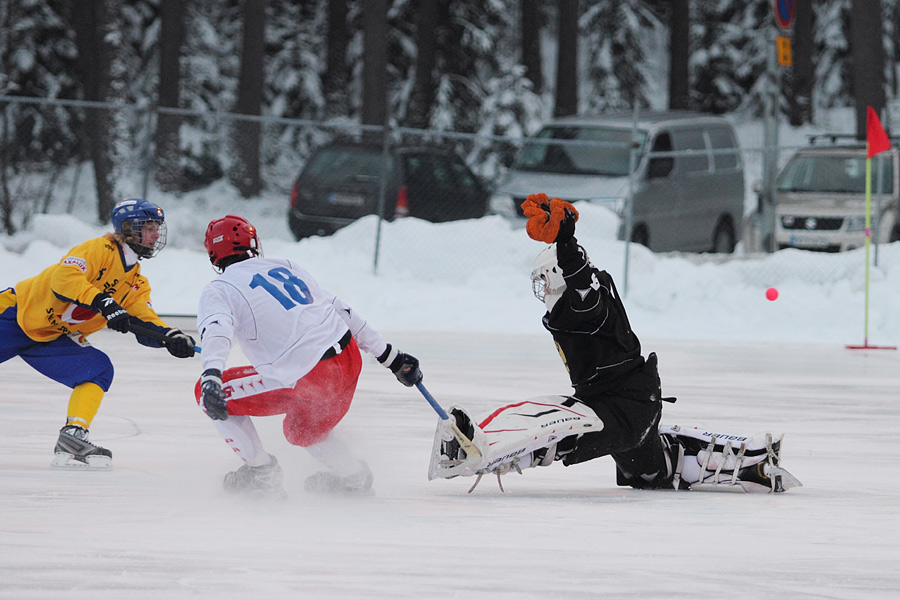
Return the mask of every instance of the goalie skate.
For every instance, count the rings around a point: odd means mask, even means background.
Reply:
[[[448,412],[450,418],[446,420],[439,420],[434,437],[431,459],[429,466],[428,479],[443,478],[451,478],[461,475],[467,475],[481,464],[485,445],[484,434],[464,409],[458,406],[453,406]],[[457,433],[452,429],[454,425],[461,434],[469,439],[474,450],[470,455],[465,452],[457,439]]]
[[[604,424],[588,407],[575,400],[562,396],[542,396],[502,407],[484,416],[475,423],[462,408],[453,407],[450,412],[456,419],[457,425],[466,434],[466,426],[472,431],[471,440],[482,456],[468,456],[453,444],[444,422],[439,423],[436,431],[429,471],[429,479],[462,476],[476,476],[491,473],[500,475],[508,472],[512,469],[519,470],[519,462],[526,462],[525,466],[531,466],[531,456],[534,451],[550,447],[568,437],[602,430]],[[447,453],[455,449],[459,452],[455,456]]]
[[[87,430],[78,426],[68,425],[61,428],[55,450],[55,455],[51,465],[51,469],[91,470],[96,471],[106,471],[112,469],[112,452],[90,442]]]
[[[758,493],[782,493],[792,488],[802,486],[801,482],[781,466],[781,447],[783,434],[764,433],[748,437],[709,432],[698,429],[673,428],[661,428],[660,433],[677,439],[677,444],[673,446],[680,454],[677,461],[679,468],[676,473],[674,487],[682,486],[695,491],[702,491]]]

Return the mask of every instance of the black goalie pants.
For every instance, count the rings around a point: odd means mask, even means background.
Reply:
[[[611,454],[620,473],[630,479],[642,476],[643,481],[665,478],[667,474],[665,457],[658,431],[661,414],[661,392],[655,355],[651,354],[643,368],[627,375],[611,389],[602,393],[576,397],[594,410],[604,423],[603,431],[583,435],[578,438],[573,449],[562,457],[563,464],[568,466]],[[559,448],[558,454],[565,451]]]

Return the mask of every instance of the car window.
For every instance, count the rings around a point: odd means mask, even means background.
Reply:
[[[452,160],[447,163],[451,173],[452,173],[452,179],[455,185],[464,188],[474,188],[478,187],[478,182],[466,166],[460,160],[459,162]]]
[[[674,157],[670,156],[656,157],[651,158],[648,166],[647,175],[648,178],[658,178],[667,177],[673,169],[674,165]],[[673,150],[671,135],[667,132],[660,132],[657,136],[653,143],[652,152],[669,152]]]
[[[738,165],[738,158],[736,142],[732,133],[728,128],[719,127],[710,129],[708,132],[711,147],[714,151],[713,156],[714,165],[716,170],[729,169],[735,169]],[[729,149],[734,150],[734,152],[715,152]]]
[[[519,170],[584,175],[627,176],[631,162],[631,150],[632,130],[619,128],[580,126],[547,126],[526,142],[518,156],[514,168]],[[639,129],[636,134],[640,152],[647,139],[647,132]],[[548,143],[548,140],[565,140],[577,143],[567,144]]]
[[[700,151],[703,153],[686,156],[678,156],[680,167],[687,172],[707,172],[709,169],[709,163],[703,131],[698,129],[685,129],[676,131],[674,135],[675,145],[677,151],[691,150]]]
[[[450,176],[447,170],[442,164],[435,160],[433,156],[423,155],[406,155],[403,157],[406,183],[413,185],[449,185],[450,181]]]
[[[823,192],[865,194],[865,155],[852,156],[795,155],[783,169],[777,181],[777,190],[787,192]],[[890,162],[885,161],[886,168],[882,169],[882,190],[889,193],[893,188],[893,175]],[[873,164],[873,191],[877,191],[879,185],[875,179],[877,175],[877,166]]]
[[[350,177],[379,177],[382,171],[384,158],[382,153],[376,150],[363,150],[340,148],[322,148],[311,157],[304,170],[304,176],[313,177],[321,182],[336,181]]]
[[[437,185],[450,186],[460,188],[477,188],[478,183],[462,161],[450,156],[409,154],[404,156],[404,167],[408,182],[413,183],[418,182],[424,184],[429,183]]]

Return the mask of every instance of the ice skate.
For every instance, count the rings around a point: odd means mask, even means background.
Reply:
[[[110,470],[112,466],[112,454],[110,450],[96,445],[90,442],[88,430],[76,425],[65,425],[60,431],[55,448],[55,456],[50,468],[62,469]]]
[[[680,452],[672,486],[678,489],[688,489],[696,491],[733,491],[751,493],[783,493],[789,489],[802,486],[801,482],[781,466],[781,456],[782,434],[765,433],[747,437],[710,432],[697,429],[673,427],[660,429],[663,437],[673,442],[672,447]],[[635,486],[632,481],[625,483]]]
[[[253,497],[283,499],[288,496],[282,486],[283,478],[282,470],[275,456],[271,456],[271,463],[260,466],[252,466],[245,464],[236,471],[229,472],[224,476],[223,486],[226,492],[245,495]]]
[[[359,470],[351,475],[342,477],[331,471],[322,471],[309,476],[305,481],[305,490],[312,493],[327,494],[341,494],[368,495],[372,494],[373,475],[367,463],[359,460]]]
[[[466,452],[461,447],[459,441],[455,439],[449,428],[444,428],[441,444],[441,460],[449,462],[452,464],[457,464],[467,458]],[[458,407],[452,407],[449,413],[450,418],[454,422],[461,432],[471,440],[474,436],[474,427],[469,416],[465,411]]]

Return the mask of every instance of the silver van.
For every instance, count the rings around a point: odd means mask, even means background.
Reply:
[[[865,197],[866,147],[861,144],[816,144],[797,151],[788,161],[776,179],[775,200],[775,249],[792,248],[830,252],[846,251],[865,245]],[[897,150],[893,148],[872,158],[871,216],[873,241],[888,243],[900,240],[900,161]]]
[[[630,174],[633,167],[633,217],[629,238],[656,251],[701,251],[732,252],[742,229],[745,190],[742,157],[731,124],[724,118],[683,111],[649,111],[639,115],[636,123],[632,113],[568,117],[552,120],[526,141],[510,171],[496,189],[491,202],[491,212],[522,217],[521,204],[529,194],[542,192],[569,201],[588,201],[608,206],[620,216],[619,239],[625,239],[626,213]],[[632,166],[631,147],[636,150]],[[661,153],[651,157],[648,152]]]

